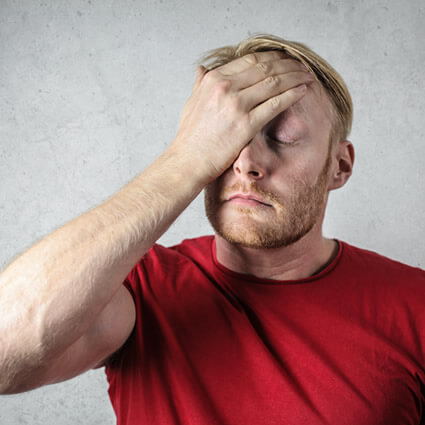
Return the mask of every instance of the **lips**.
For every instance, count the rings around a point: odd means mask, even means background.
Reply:
[[[259,196],[255,194],[238,193],[230,196],[227,199],[228,202],[233,202],[248,205],[262,205],[270,207],[272,205],[268,203],[265,200]]]

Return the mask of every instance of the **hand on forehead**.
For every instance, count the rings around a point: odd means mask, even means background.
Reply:
[[[328,123],[332,123],[332,105],[323,86],[317,81],[308,85],[308,89],[306,95],[288,108],[275,117],[267,124],[267,128],[277,134],[283,134],[290,139],[296,136],[300,137],[306,134],[309,128],[317,128],[317,126],[328,126]]]
[[[271,61],[285,60],[286,64],[292,64],[291,70],[295,71],[306,70],[308,69],[299,61],[289,56],[286,52],[278,51],[266,51],[262,52],[256,52],[250,53],[235,59],[217,69],[224,75],[233,75],[247,70],[255,66],[261,68],[261,64],[265,64]]]

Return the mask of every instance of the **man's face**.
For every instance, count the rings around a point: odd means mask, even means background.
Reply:
[[[309,86],[305,96],[297,103],[268,123],[256,137],[242,150],[232,166],[221,176],[205,188],[205,204],[207,216],[217,234],[230,242],[253,248],[273,248],[290,245],[308,233],[316,223],[321,224],[322,217],[327,199],[329,170],[331,165],[330,133],[331,127],[331,105],[323,89],[316,82]]]

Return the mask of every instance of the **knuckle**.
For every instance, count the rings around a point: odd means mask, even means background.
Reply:
[[[259,62],[255,65],[257,69],[257,70],[261,72],[264,75],[268,75],[271,69],[271,65],[269,63],[265,62]]]
[[[217,85],[222,86],[231,85],[231,81],[229,80],[228,76],[224,74],[217,69],[216,69],[209,71],[203,78],[207,84],[213,87]]]
[[[274,87],[278,86],[280,81],[279,82],[279,78],[276,76],[268,76],[264,81],[266,85]]]
[[[231,81],[224,79],[215,79],[213,88],[214,92],[218,95],[225,95],[229,93],[231,88]]]
[[[255,53],[251,53],[244,56],[244,59],[248,64],[253,65],[257,64],[259,62],[257,56],[256,57]]]
[[[279,97],[274,97],[269,100],[270,108],[274,111],[278,110],[279,109],[281,105],[281,101]]]
[[[209,82],[214,82],[218,80],[220,76],[218,71],[216,70],[211,70],[213,71],[209,71],[204,77],[203,80],[206,82],[211,83]]]

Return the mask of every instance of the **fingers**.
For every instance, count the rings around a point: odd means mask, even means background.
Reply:
[[[241,100],[245,107],[249,110],[273,97],[285,92],[286,91],[302,84],[309,84],[316,80],[311,73],[300,71],[295,71],[282,74],[269,76],[261,81],[245,89],[240,92]]]
[[[287,57],[286,53],[279,51],[267,51],[263,52],[257,52],[245,55],[226,64],[216,69],[218,71],[222,74],[228,76],[240,73],[260,63],[281,59]]]
[[[248,112],[251,125],[258,130],[280,113],[287,109],[303,97],[309,84],[317,79],[302,63],[290,58],[284,52],[268,51],[247,55],[232,62],[218,69],[221,75],[220,79],[227,80],[228,89],[238,96],[243,109]]]
[[[293,59],[280,59],[266,62],[260,62],[231,77],[234,89],[239,90],[244,89],[268,78],[276,75],[299,71],[308,75],[310,74],[305,66],[299,62]]]
[[[266,125],[270,121],[279,114],[284,111],[297,102],[304,96],[307,90],[307,84],[303,84],[292,88],[280,94],[269,99],[250,111],[249,116],[249,120],[254,131],[258,131]]]

